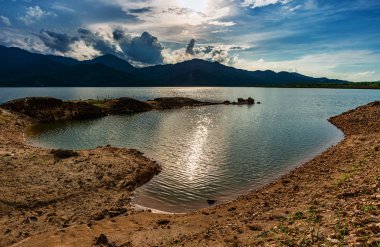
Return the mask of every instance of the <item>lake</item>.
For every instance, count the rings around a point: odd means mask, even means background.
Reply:
[[[380,100],[380,90],[301,89],[253,88],[0,88],[0,102],[27,96],[50,96],[63,99],[114,98],[127,96],[142,100],[146,100],[164,96],[182,96],[208,101],[236,100],[237,97],[252,97],[263,104],[251,106],[218,105],[174,110],[146,112],[134,115],[110,116],[94,120],[42,124],[34,128],[32,133],[28,138],[34,145],[53,148],[78,149],[85,149],[108,145],[138,149],[162,165],[162,172],[148,183],[137,189],[133,202],[142,206],[168,212],[182,212],[194,210],[207,206],[207,199],[214,199],[220,202],[225,202],[267,183],[305,162],[343,138],[342,132],[328,122],[327,118],[375,100]]]

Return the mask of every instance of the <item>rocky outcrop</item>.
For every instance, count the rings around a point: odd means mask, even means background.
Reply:
[[[30,97],[10,101],[0,105],[0,108],[6,109],[14,112],[23,114],[36,120],[45,122],[52,121],[58,121],[99,118],[108,115],[130,114],[155,110],[159,110],[174,109],[186,107],[195,107],[211,105],[218,105],[222,104],[227,105],[251,105],[255,104],[255,100],[250,97],[248,99],[238,98],[238,103],[227,101],[217,103],[200,101],[194,99],[183,97],[164,97],[158,98],[144,102],[128,97],[124,97],[117,99],[94,100],[64,101],[59,99],[48,97]]]
[[[101,117],[107,114],[100,108],[84,102],[68,102],[53,98],[49,97],[29,97],[10,101],[2,105],[1,104],[1,108],[9,110],[15,112],[24,114],[34,119],[41,121],[56,121],[78,119],[83,119],[96,118]]]
[[[127,97],[123,97],[116,100],[111,100],[106,103],[107,110],[109,114],[122,114],[135,113],[149,111],[153,109],[153,108],[150,104],[131,98]]]
[[[157,108],[160,109],[169,109],[180,108],[184,107],[197,106],[211,105],[214,103],[207,102],[203,102],[189,98],[183,97],[160,97],[162,98],[158,98],[154,99],[151,103]]]
[[[236,103],[235,101],[231,103],[231,102],[227,100],[222,103],[226,105],[232,104],[235,105],[253,105],[255,104],[255,100],[252,98],[250,97],[246,99],[242,98],[238,98]],[[257,104],[260,104],[260,102],[257,102]]]
[[[255,104],[255,100],[252,98],[250,97],[246,99],[242,98],[238,98],[238,100],[237,104],[246,104],[250,105]]]

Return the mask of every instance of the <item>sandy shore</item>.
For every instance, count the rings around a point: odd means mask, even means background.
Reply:
[[[52,205],[40,204],[41,208],[46,208],[59,214],[52,219],[64,218],[70,219],[67,225],[48,223],[50,215],[41,214],[39,207],[30,209],[16,205],[28,205],[29,200],[60,192],[59,186],[66,188],[66,184],[58,179],[50,179],[46,186],[54,192],[43,190],[33,192],[34,184],[44,187],[38,173],[47,169],[66,170],[65,176],[73,170],[78,171],[82,168],[74,162],[82,156],[92,160],[92,165],[96,168],[113,148],[104,148],[97,150],[83,151],[80,156],[58,161],[46,150],[37,149],[25,145],[20,134],[25,124],[19,117],[3,113],[0,116],[2,125],[0,150],[3,163],[0,168],[3,175],[0,179],[0,193],[7,195],[1,202],[0,237],[2,246],[24,239],[13,246],[217,246],[378,246],[380,241],[380,102],[375,102],[329,119],[333,124],[344,131],[345,139],[337,145],[327,150],[310,161],[274,182],[260,189],[227,204],[215,206],[196,212],[184,215],[163,215],[130,210],[114,217],[108,211],[98,210],[115,191],[104,186],[104,181],[97,182],[98,190],[83,190],[92,196],[83,198],[95,198],[95,204],[87,205],[88,201],[83,201],[61,196],[62,200]],[[145,167],[157,167],[155,163],[144,158],[138,152],[131,157],[147,161]],[[87,214],[93,210],[103,211],[104,217],[89,219]],[[83,215],[76,215],[74,211],[66,211],[73,207],[89,208]],[[124,153],[129,157],[131,151],[116,149],[118,153]],[[23,187],[17,187],[17,181],[23,181]],[[90,153],[96,153],[96,158],[92,159]],[[82,175],[87,176],[87,166]],[[68,183],[73,185],[83,180],[79,178],[76,183]]]

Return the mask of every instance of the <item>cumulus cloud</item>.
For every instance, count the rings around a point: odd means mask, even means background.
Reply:
[[[98,51],[102,54],[112,54],[120,56],[122,56],[120,49],[118,49],[117,44],[116,42],[112,42],[112,38],[108,37],[107,38],[107,34],[102,34],[98,32],[93,32],[90,30],[82,28],[78,29],[78,30],[79,36],[80,34],[79,39],[85,42],[85,43],[88,47],[92,47],[96,50]]]
[[[212,46],[214,45],[200,46],[196,46],[196,39],[191,39],[186,48],[176,50],[172,51],[165,49],[163,53],[164,55],[164,59],[166,63],[176,63],[196,58],[211,61],[218,62],[227,65],[234,65],[238,60],[238,54],[235,54],[239,51],[247,49],[249,47],[237,46],[220,45]]]
[[[230,27],[237,24],[232,20],[233,16],[237,15],[240,8],[240,4],[230,0],[196,0],[192,1],[186,0],[146,0],[142,1],[130,0],[91,0],[120,8],[127,14],[135,15],[137,21],[132,25],[125,23],[118,23],[133,33],[139,33],[143,30],[148,30],[153,33],[159,35],[160,39],[181,42],[188,40],[192,37],[200,37],[209,36],[212,30],[217,28]],[[106,25],[114,25],[108,21],[104,22],[92,23],[90,29]],[[188,30],[188,33],[182,32],[184,30]]]
[[[135,37],[130,40],[130,43],[126,42],[121,43],[121,48],[124,53],[130,58],[134,60],[149,64],[158,64],[163,62],[162,51],[164,48],[155,36],[152,35],[147,32],[143,32],[140,37]]]
[[[243,0],[245,1],[241,4],[245,7],[257,8],[264,7],[269,5],[278,4],[285,4],[291,1],[292,0]]]
[[[162,44],[158,40],[158,38],[147,32],[143,32],[140,36],[133,37],[121,29],[116,29],[107,34],[107,31],[99,32],[93,32],[87,29],[79,29],[80,39],[84,41],[87,45],[92,47],[103,54],[113,54],[123,58],[132,62],[138,62],[144,64],[159,64],[163,62],[162,52],[164,48]]]
[[[46,47],[40,39],[34,36],[32,36],[21,31],[17,29],[11,29],[7,27],[3,28],[0,28],[0,44],[10,47],[19,47],[19,48],[27,50],[31,52],[42,53],[46,53],[47,51]]]
[[[71,45],[77,41],[78,41],[78,38],[69,36],[69,35],[62,33],[53,32],[51,31],[41,30],[39,34],[36,34],[46,46],[52,49],[63,53],[67,52],[71,50]]]
[[[12,25],[10,19],[7,17],[0,15],[0,23],[2,23],[7,26],[11,26]]]
[[[29,25],[34,23],[37,21],[41,20],[43,17],[48,16],[57,16],[53,12],[45,11],[40,8],[41,7],[37,5],[33,7],[27,7],[26,9],[25,16],[19,17],[19,21],[20,20],[25,23],[23,24]]]

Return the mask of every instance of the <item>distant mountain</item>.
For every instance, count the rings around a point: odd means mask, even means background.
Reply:
[[[226,66],[216,62],[210,62],[198,59],[191,60],[172,65],[159,65],[140,69],[140,73],[145,76],[146,81],[154,81],[157,85],[164,86],[249,86],[270,86],[296,84],[334,83],[344,83],[345,81],[326,79],[328,78],[315,78],[302,75],[297,73],[281,72],[277,73],[269,70],[263,71],[249,71]]]
[[[92,60],[83,61],[82,63],[85,64],[102,64],[113,69],[129,73],[132,73],[137,71],[138,70],[126,61],[116,56],[109,54],[107,54],[96,58]]]
[[[0,63],[0,86],[92,86],[96,87],[123,86],[233,86],[273,86],[296,85],[316,85],[329,83],[334,84],[346,83],[345,81],[333,80],[326,78],[315,78],[302,75],[297,73],[281,72],[277,73],[269,70],[265,71],[249,71],[226,66],[219,63],[196,59],[175,64],[159,65],[139,69],[134,67],[126,61],[113,55],[104,55],[91,60],[83,61],[78,61],[71,58],[49,55],[36,54],[17,48],[8,48],[0,45],[0,59],[5,62]]]

